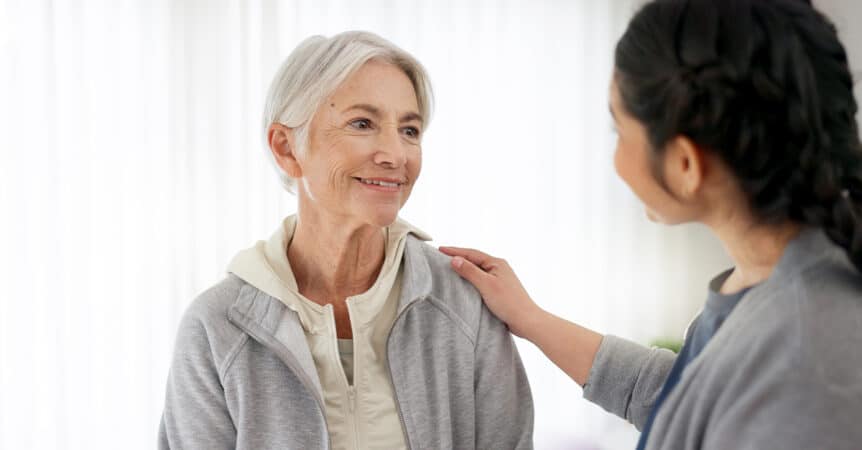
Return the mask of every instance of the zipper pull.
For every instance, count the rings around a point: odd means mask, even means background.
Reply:
[[[349,409],[351,413],[355,412],[355,390],[354,386],[349,386],[347,391],[348,395],[348,403]]]

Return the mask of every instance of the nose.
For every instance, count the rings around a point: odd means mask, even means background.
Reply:
[[[399,134],[398,127],[385,127],[378,135],[376,150],[374,156],[374,163],[392,168],[399,168],[406,164],[407,160],[407,146]]]

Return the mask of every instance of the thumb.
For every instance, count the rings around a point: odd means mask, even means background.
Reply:
[[[456,273],[457,273],[471,283],[478,289],[482,291],[486,284],[492,276],[465,258],[458,256],[454,256],[451,261],[451,265]]]

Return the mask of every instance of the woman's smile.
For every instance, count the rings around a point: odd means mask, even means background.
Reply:
[[[406,183],[405,181],[392,178],[368,178],[354,177],[355,180],[364,187],[377,192],[388,193],[397,193],[401,192],[402,188]]]

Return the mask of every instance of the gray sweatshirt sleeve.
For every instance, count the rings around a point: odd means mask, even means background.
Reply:
[[[486,306],[482,305],[475,351],[476,439],[475,449],[532,449],[534,410],[530,388],[523,365],[513,339],[505,325],[490,313]]]
[[[588,380],[584,387],[584,397],[608,411],[627,420],[641,430],[647,419],[677,356],[673,352],[663,349],[650,349],[615,336],[606,335],[603,339],[593,363]]]
[[[173,449],[234,449],[236,440],[236,431],[227,408],[225,396],[207,330],[203,322],[190,310],[181,321],[175,347],[173,359],[168,378],[164,411],[159,428],[158,448],[162,450]]]

